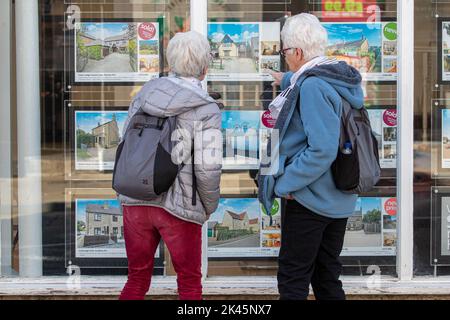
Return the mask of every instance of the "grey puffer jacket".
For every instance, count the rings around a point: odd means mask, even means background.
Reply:
[[[194,144],[195,172],[197,183],[197,199],[196,206],[192,205],[193,190],[192,185],[192,164],[186,164],[180,171],[172,187],[165,193],[153,201],[142,201],[119,195],[119,199],[122,205],[129,206],[143,205],[161,207],[173,215],[183,220],[202,225],[217,208],[220,196],[220,184],[222,155],[221,112],[215,100],[210,97],[206,91],[185,80],[174,77],[165,77],[149,81],[135,97],[128,112],[128,118],[123,128],[127,128],[130,119],[140,108],[148,114],[160,117],[177,116],[177,129],[182,133],[175,143],[178,149],[178,143],[186,144],[186,149],[191,151],[192,140]],[[190,151],[187,157],[191,156]]]

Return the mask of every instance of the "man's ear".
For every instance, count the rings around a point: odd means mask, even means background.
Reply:
[[[296,54],[299,55],[300,59],[301,60],[305,59],[304,58],[303,50],[299,48],[296,49]]]

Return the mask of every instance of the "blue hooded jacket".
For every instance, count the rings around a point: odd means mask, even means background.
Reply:
[[[281,111],[275,128],[279,130],[280,137],[279,150],[279,169],[274,175],[260,176],[259,189],[259,198],[268,213],[275,197],[285,197],[291,194],[296,201],[317,214],[331,218],[347,218],[353,214],[358,195],[346,194],[336,188],[330,168],[337,156],[340,132],[340,117],[342,109],[342,98],[346,99],[353,108],[359,109],[363,107],[364,97],[361,85],[361,76],[358,71],[344,62],[340,63],[319,65],[303,73],[297,82],[298,90],[294,91],[295,96],[288,101]],[[283,90],[289,86],[293,73],[289,72],[284,75],[281,86]]]

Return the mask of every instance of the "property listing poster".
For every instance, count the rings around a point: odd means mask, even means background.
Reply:
[[[396,168],[397,128],[397,113],[396,109],[369,109],[368,112],[373,133],[377,139],[379,150],[380,165],[382,169]]]
[[[268,216],[256,198],[224,198],[220,200],[218,209],[212,214],[208,223],[208,256],[212,258],[233,257],[273,257],[278,255],[281,244],[281,200],[277,198]],[[396,254],[397,200],[393,197],[360,197],[357,202],[353,215],[348,219],[344,241],[342,256],[392,256]]]
[[[446,169],[450,168],[450,110],[446,109],[443,109],[442,112],[442,131],[441,129],[442,135],[441,146],[442,150],[441,155],[442,153],[442,168]]]
[[[75,233],[76,237],[75,241],[76,255],[77,258],[126,258],[123,219],[123,214],[117,199],[80,199],[75,199],[75,208],[76,216]],[[159,258],[159,246],[155,254],[155,258]]]
[[[128,114],[127,111],[75,111],[75,118],[74,134],[75,140],[75,170],[89,170],[104,171],[113,170],[117,148],[122,138],[124,124]]]
[[[444,256],[450,256],[450,197],[442,197],[441,220],[441,255]]]
[[[441,81],[450,81],[450,19],[446,21],[442,21],[441,26],[441,35],[442,33],[441,40],[441,44],[442,42],[441,48],[442,52],[441,53]]]
[[[348,63],[360,71],[365,81],[395,81],[397,78],[397,22],[379,22],[371,23],[349,22],[322,23],[328,33],[328,45],[326,49],[326,55]]]
[[[390,256],[396,254],[396,245],[397,203],[396,198],[374,197],[359,197],[353,215],[348,219],[344,241],[342,256]]]
[[[274,81],[269,72],[270,69],[275,70],[280,70],[280,58],[279,54],[280,46],[280,22],[256,22],[252,23],[222,22],[220,23],[208,23],[208,38],[211,48],[213,57],[210,63],[208,76],[208,80],[213,81]]]
[[[145,82],[158,77],[160,70],[160,52],[159,29],[158,23],[146,22],[78,22],[75,26],[76,33],[74,46],[75,78],[75,83],[116,82]]]
[[[208,255],[210,258],[231,257],[268,257],[277,256],[281,242],[281,200],[276,198],[269,214],[265,211],[259,202],[257,198],[222,198],[219,202],[219,206],[215,213],[212,214],[208,222]]]
[[[75,227],[76,241],[76,257],[81,258],[126,258],[124,238],[123,217],[118,200],[116,199],[75,199],[76,223]]]

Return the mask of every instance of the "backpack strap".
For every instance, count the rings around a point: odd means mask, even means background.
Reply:
[[[346,142],[350,139],[349,138],[347,130],[350,117],[352,113],[352,108],[348,101],[342,97],[341,96],[342,102],[342,107],[340,119],[341,124],[340,133],[340,145],[342,146]]]
[[[194,206],[195,207],[197,203],[196,195],[197,189],[197,181],[195,173],[195,161],[194,156],[195,144],[194,146],[195,140],[193,140],[192,148],[191,151],[192,169],[192,206]]]

